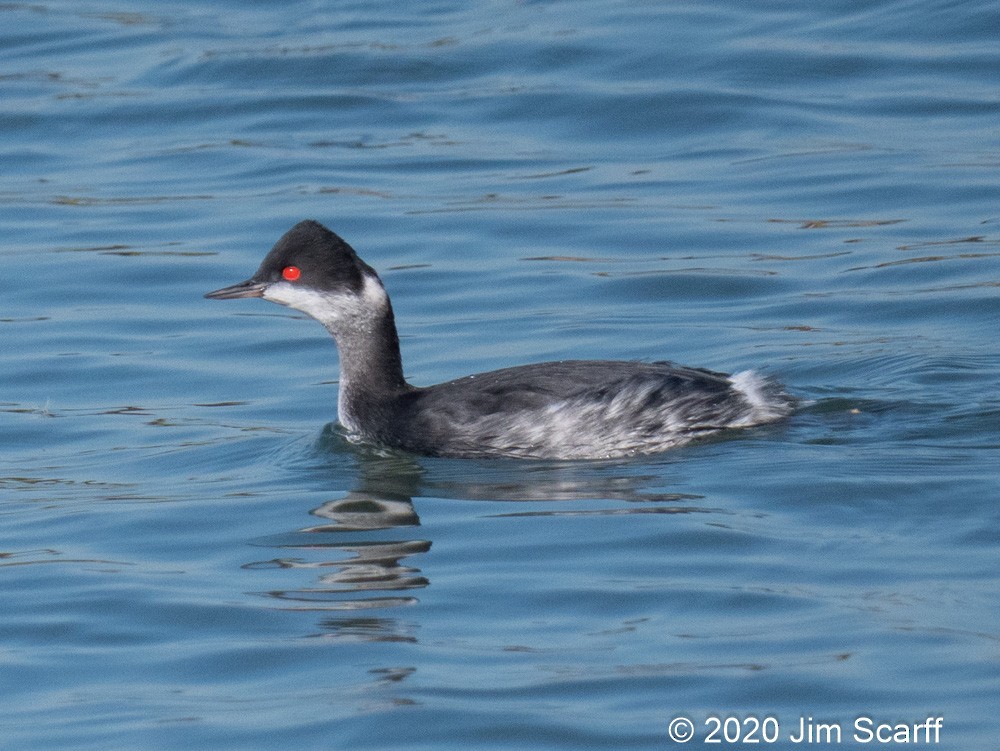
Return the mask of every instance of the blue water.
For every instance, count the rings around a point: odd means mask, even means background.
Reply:
[[[814,746],[902,748],[852,738],[857,717],[894,726],[944,718],[936,748],[994,749],[1000,649],[1000,394],[1000,270],[999,7],[990,2],[522,2],[44,2],[0,4],[0,334],[0,588],[0,746],[13,749],[665,749],[674,718],[688,717],[703,748],[714,716],[742,729],[770,715],[781,736],[762,747],[791,748],[801,717],[843,729]],[[211,302],[201,293],[247,278],[282,231],[307,216],[331,225],[383,276],[396,308],[408,378],[419,385],[519,363],[572,357],[664,359],[731,372],[753,367],[778,377],[806,402],[790,421],[646,459],[611,463],[476,462],[383,455],[346,444],[335,430],[336,352],[321,326],[263,301]]]

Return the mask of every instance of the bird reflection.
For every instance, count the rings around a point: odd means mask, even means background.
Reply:
[[[358,487],[343,497],[327,501],[309,513],[320,522],[262,542],[297,554],[246,564],[245,569],[279,569],[311,572],[309,584],[300,588],[273,590],[260,593],[280,601],[282,609],[331,613],[321,623],[323,637],[371,641],[412,641],[414,637],[406,626],[395,619],[372,616],[358,617],[357,612],[403,607],[418,601],[410,592],[427,587],[428,579],[405,559],[425,553],[431,548],[431,541],[406,534],[421,525],[411,500],[419,482],[420,467],[406,457],[358,455]]]
[[[555,508],[514,511],[499,516],[605,514],[725,513],[696,505],[701,496],[648,491],[664,481],[662,470],[642,475],[635,466],[560,463],[538,464],[420,459],[397,453],[381,453],[336,443],[328,456],[336,475],[330,482],[340,485],[345,475],[356,476],[356,488],[340,498],[328,500],[310,512],[315,524],[257,542],[282,551],[281,557],[244,564],[244,569],[293,571],[309,575],[305,586],[259,592],[289,611],[325,612],[317,637],[369,641],[414,641],[415,625],[397,617],[403,607],[417,603],[419,591],[430,584],[418,565],[419,557],[430,550],[432,542],[418,534],[422,524],[411,499],[426,496],[517,502],[566,501]],[[593,501],[600,501],[611,506],[593,509]],[[588,509],[581,509],[579,501],[588,501]]]
[[[419,519],[410,499],[379,498],[370,492],[355,491],[348,494],[344,499],[329,501],[310,513],[325,520],[329,523],[306,528],[302,532],[332,532],[388,529],[409,526],[419,526]]]

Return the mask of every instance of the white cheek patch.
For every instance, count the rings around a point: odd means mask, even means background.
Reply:
[[[264,299],[296,309],[315,319],[332,331],[361,326],[383,312],[387,304],[387,296],[380,282],[366,275],[361,291],[356,293],[347,290],[337,291],[321,291],[308,288],[297,282],[280,281],[273,283],[266,288],[263,295]]]
[[[349,307],[356,307],[356,303],[352,306],[354,295],[323,292],[303,287],[298,284],[285,281],[281,281],[269,285],[264,292],[263,299],[297,309],[322,322],[332,317],[339,318]]]

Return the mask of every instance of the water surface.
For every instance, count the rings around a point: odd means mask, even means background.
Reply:
[[[0,125],[2,276],[0,567],[6,606],[0,622],[4,739],[11,748],[664,749],[673,718],[690,717],[701,746],[708,716],[777,718],[784,748],[802,716],[843,726],[845,747],[859,715],[894,724],[944,717],[940,748],[986,748],[995,743],[998,648],[998,297],[997,9],[989,3],[700,3],[523,2],[311,3],[135,2],[124,8],[99,1],[0,5]],[[258,301],[207,302],[202,293],[247,278],[282,231],[307,216],[331,225],[380,272],[394,300],[408,378],[422,385],[490,368],[557,358],[665,359],[731,372],[753,367],[781,378],[805,403],[789,421],[641,460],[599,463],[464,461],[388,455],[346,444],[335,427],[336,353],[324,330],[294,312]]]

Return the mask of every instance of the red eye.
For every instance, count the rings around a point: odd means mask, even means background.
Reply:
[[[301,276],[301,270],[295,266],[287,266],[282,271],[282,277],[286,280],[292,282],[297,281]]]

